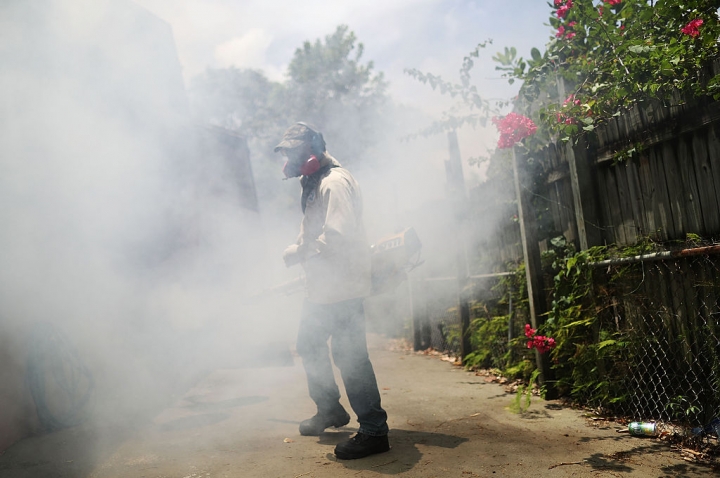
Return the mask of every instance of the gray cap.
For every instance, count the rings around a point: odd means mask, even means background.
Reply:
[[[317,133],[303,123],[296,123],[286,130],[280,143],[274,148],[274,152],[277,152],[282,149],[293,149],[305,143],[310,143]]]

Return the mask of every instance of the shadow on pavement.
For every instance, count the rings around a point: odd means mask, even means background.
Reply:
[[[129,422],[121,426],[117,425],[100,427],[80,426],[49,433],[40,434],[23,440],[6,450],[0,457],[0,477],[21,478],[86,477],[101,462],[109,457],[121,442],[131,437],[138,430],[139,424]]]
[[[661,468],[666,477],[676,477],[689,476],[689,474],[709,473],[714,473],[715,475],[720,474],[720,468],[703,466],[691,464],[678,464],[674,465],[669,465]]]
[[[635,446],[626,450],[610,454],[604,454],[598,453],[590,455],[585,461],[592,469],[599,471],[607,471],[619,473],[627,473],[633,471],[632,462],[642,461],[644,457],[651,455],[660,453],[669,449],[667,445],[662,443],[647,441],[640,442]],[[678,464],[676,465],[666,466],[662,468],[664,476],[694,476],[698,473],[711,472],[710,468],[689,464]],[[583,440],[590,441],[599,440],[596,438],[584,438]]]
[[[551,419],[553,418],[547,411],[543,410],[527,410],[517,415],[522,419],[528,420],[543,419]]]
[[[390,431],[389,437],[391,448],[389,452],[376,455],[360,460],[337,460],[332,453],[327,455],[328,459],[340,463],[347,469],[360,471],[365,470],[371,470],[377,473],[393,475],[405,472],[413,468],[419,463],[423,455],[416,445],[445,448],[455,448],[469,439],[447,434],[394,429]],[[320,436],[319,444],[336,444],[349,438],[352,433],[346,432],[327,434]]]

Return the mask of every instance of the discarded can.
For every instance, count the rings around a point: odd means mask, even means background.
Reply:
[[[628,424],[628,429],[631,435],[636,436],[657,436],[657,428],[656,423],[650,422],[632,422]]]

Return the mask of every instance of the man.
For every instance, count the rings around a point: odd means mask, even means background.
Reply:
[[[306,371],[310,396],[317,405],[317,414],[299,424],[301,435],[317,436],[329,427],[342,427],[349,423],[350,417],[339,401],[340,394],[334,379],[327,342],[331,338],[333,361],[340,370],[350,404],[360,425],[357,435],[335,447],[335,455],[341,459],[356,459],[389,450],[387,416],[383,410],[374,372],[367,350],[363,301],[370,291],[370,250],[366,241],[362,217],[362,203],[360,189],[352,175],[327,153],[322,134],[304,123],[297,123],[289,128],[275,149],[288,158],[283,171],[287,177],[301,177],[302,193],[301,203],[304,215],[298,240],[284,251],[284,261],[288,267],[299,263],[304,266],[306,278],[306,299],[303,305],[297,347]]]

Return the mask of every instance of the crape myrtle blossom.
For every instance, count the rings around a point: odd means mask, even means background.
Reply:
[[[525,336],[529,339],[531,339],[527,341],[527,348],[536,348],[540,354],[547,352],[556,346],[555,340],[552,338],[539,335],[535,335],[537,330],[531,328],[530,324],[525,324]]]
[[[556,118],[558,123],[563,123],[568,125],[576,123],[575,119],[571,117],[565,116],[564,114],[557,112],[556,114]]]
[[[607,0],[607,3],[612,6],[620,4],[622,0]]]
[[[533,135],[537,131],[537,127],[531,119],[525,116],[512,112],[502,118],[496,117],[492,118],[492,122],[495,124],[500,134],[497,147],[500,149],[507,149],[512,147],[515,143],[520,141],[526,137]]]
[[[681,32],[686,35],[693,37],[696,37],[700,35],[699,27],[704,23],[702,19],[695,19],[690,21],[686,26],[681,29]]]
[[[559,26],[555,36],[558,38],[563,38],[570,40],[576,36],[576,32],[568,31],[569,28],[573,28],[578,22],[572,21],[567,24],[567,28],[563,25]]]
[[[570,9],[573,5],[572,0],[555,0],[554,5],[559,8],[556,12],[557,18],[564,18]]]
[[[577,33],[573,32],[567,32],[565,36],[566,39],[571,39],[575,37]],[[572,21],[567,24],[568,28],[573,28],[577,23],[576,21]]]
[[[563,106],[567,106],[570,103],[577,106],[581,105],[581,101],[579,99],[575,98],[575,94],[571,94],[563,101]]]

